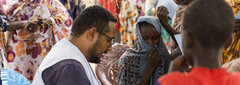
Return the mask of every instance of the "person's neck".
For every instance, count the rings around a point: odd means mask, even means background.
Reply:
[[[221,51],[219,50],[208,49],[208,51],[206,48],[205,50],[197,54],[193,57],[193,61],[194,67],[205,67],[210,69],[214,69],[219,68],[221,67],[219,59],[219,57],[221,53]]]
[[[79,38],[71,36],[69,39],[69,41],[77,47],[83,54],[86,58],[88,61],[88,56],[89,56],[87,52],[89,50],[85,48],[87,48],[87,45],[84,41],[86,40],[79,40],[84,38]]]

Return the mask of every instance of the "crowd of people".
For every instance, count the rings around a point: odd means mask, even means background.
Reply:
[[[1,52],[0,75],[0,84],[5,85],[99,85],[106,84],[102,78],[108,77],[113,80],[110,84],[127,85],[240,85],[240,61],[240,0],[148,0],[137,0],[136,2],[133,0],[99,0],[97,5],[87,6],[80,0],[0,0],[0,46]],[[109,76],[96,76],[95,69],[89,63],[100,64],[107,61],[102,61],[103,56],[109,60],[114,59],[114,65],[103,64],[107,66],[118,66],[113,68],[116,74],[115,77]],[[150,2],[155,5],[149,4],[147,8],[143,6],[145,2]],[[178,9],[172,9],[165,3],[172,3],[173,7]],[[121,48],[116,49],[116,47],[125,47],[123,53]],[[163,4],[157,6],[156,2]],[[179,35],[182,37],[175,37]]]

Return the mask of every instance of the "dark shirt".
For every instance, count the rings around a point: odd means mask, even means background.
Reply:
[[[59,62],[48,68],[43,71],[42,75],[43,81],[45,84],[46,85],[91,85],[91,84],[85,72],[84,68],[81,63],[77,61],[72,59],[67,59],[69,60],[64,60]]]

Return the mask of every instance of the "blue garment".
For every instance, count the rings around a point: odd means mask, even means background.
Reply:
[[[154,72],[151,78],[150,84],[148,85],[154,85],[158,78],[159,77],[168,72],[169,65],[170,61],[170,55],[162,39],[161,34],[161,25],[158,19],[154,17],[150,16],[142,16],[144,17],[140,17],[137,21],[136,28],[136,41],[134,45],[134,46],[129,49],[121,56],[119,64],[119,85],[135,85],[139,83],[146,69],[148,56],[150,52],[150,51],[153,46],[149,46],[143,39],[140,32],[139,25],[140,22],[146,22],[151,24],[156,28],[160,35],[159,34],[160,39],[159,40],[160,43],[158,47],[159,55],[163,55],[160,62],[158,66]],[[160,50],[161,49],[163,50]]]
[[[236,16],[236,19],[240,19],[240,12],[238,12]]]
[[[22,75],[13,70],[9,69],[1,69],[1,75],[2,85],[31,85],[31,83]]]

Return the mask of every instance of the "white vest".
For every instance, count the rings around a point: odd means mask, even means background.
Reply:
[[[32,85],[45,85],[42,78],[42,73],[46,68],[50,67],[59,62],[68,59],[72,59],[76,60],[81,63],[84,68],[86,74],[88,78],[91,83],[91,85],[101,85],[99,81],[94,74],[94,73],[87,60],[80,50],[78,48],[65,38],[64,38],[55,45],[50,51],[44,59],[38,69],[35,75],[34,80],[33,79]],[[81,81],[80,79],[79,81]]]

